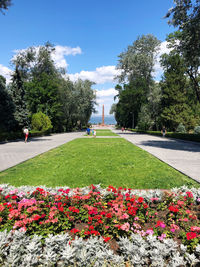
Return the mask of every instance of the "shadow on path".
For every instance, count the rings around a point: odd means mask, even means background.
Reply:
[[[142,141],[141,140],[140,145],[147,146],[162,148],[173,150],[187,151],[194,152],[200,152],[200,145],[196,145],[192,143],[188,143],[184,142],[171,140],[169,141],[165,140],[161,141],[157,140],[151,140],[147,141]]]
[[[28,142],[32,143],[30,142],[43,141],[51,141],[54,139],[49,139],[37,138],[39,137],[35,138],[34,137],[29,139],[28,138]]]

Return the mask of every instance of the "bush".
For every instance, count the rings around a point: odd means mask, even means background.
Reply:
[[[186,131],[185,126],[181,123],[180,123],[177,128],[176,131],[176,132],[181,133],[186,133]]]
[[[22,132],[0,132],[0,142],[2,142],[10,140],[14,140],[23,138],[24,136]]]
[[[195,134],[183,133],[171,132],[167,132],[166,136],[164,137],[168,137],[178,139],[185,140],[189,141],[200,142],[200,135]],[[134,132],[147,134],[159,136],[162,136],[161,132],[157,131],[146,131],[133,129],[129,129]]]
[[[33,130],[36,131],[44,132],[48,133],[46,132],[51,132],[52,126],[51,121],[48,116],[41,112],[39,112],[34,114],[33,114],[32,118],[32,122],[31,122]]]
[[[200,126],[196,126],[194,129],[194,134],[200,134]]]

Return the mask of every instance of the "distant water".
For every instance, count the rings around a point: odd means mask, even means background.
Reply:
[[[100,115],[95,115],[91,116],[91,117],[89,121],[89,123],[93,124],[97,124],[102,123],[102,116]],[[111,124],[116,124],[116,121],[113,115],[105,115],[104,118],[104,124],[110,125]]]

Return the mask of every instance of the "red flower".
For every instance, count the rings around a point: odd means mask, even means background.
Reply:
[[[180,211],[179,210],[177,207],[173,206],[169,206],[168,209],[172,212],[176,213]]]
[[[106,214],[107,219],[108,218],[112,218],[112,214],[111,213],[107,213],[109,214]]]
[[[17,199],[17,196],[13,195],[15,196],[12,196],[13,201],[14,200]]]
[[[61,213],[62,211],[63,213],[64,209],[63,207],[59,207],[58,209]]]
[[[36,214],[37,215],[33,215],[33,217],[32,217],[34,221],[36,221],[40,219],[41,218],[40,215]]]
[[[145,203],[143,203],[144,210],[145,209],[149,208],[147,207],[149,206]]]
[[[75,228],[73,228],[73,230],[72,228],[70,232],[76,234],[74,233],[80,232],[80,230]]]
[[[138,200],[139,203],[142,203],[144,199],[145,198],[139,197]]]
[[[196,233],[192,232],[189,232],[185,235],[187,236],[187,240],[189,240],[193,239],[197,237]]]
[[[193,196],[192,192],[186,192],[186,193],[189,198],[193,198]]]
[[[108,242],[111,238],[112,237],[104,237],[103,236],[104,242]]]

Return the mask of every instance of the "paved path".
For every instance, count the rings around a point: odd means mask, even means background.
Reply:
[[[176,169],[192,178],[200,183],[200,143],[196,143],[159,137],[148,135],[129,132],[122,133],[121,130],[114,130],[110,127],[115,133],[116,133],[127,140],[150,153],[168,164]],[[22,140],[0,144],[0,171],[4,170],[36,156],[49,150],[59,146],[72,140],[80,137],[84,137],[85,132],[76,132],[74,133],[69,133],[57,134],[49,136],[34,138],[32,138],[30,142],[26,143]],[[110,138],[114,138],[111,135]]]
[[[113,132],[118,133],[122,137],[141,148],[145,150],[176,169],[197,181],[200,183],[200,143],[194,142],[185,141],[173,139],[154,136],[142,134],[139,134],[131,132],[126,132],[122,133],[121,130],[113,130]]]
[[[75,133],[71,133],[55,134],[50,136],[46,136],[42,137],[32,138],[26,143],[22,140],[5,143],[1,143],[0,146],[0,171],[2,171],[8,168],[16,165],[20,163],[36,156],[49,150],[59,146],[70,141],[74,139],[82,136],[86,132],[73,132]]]

